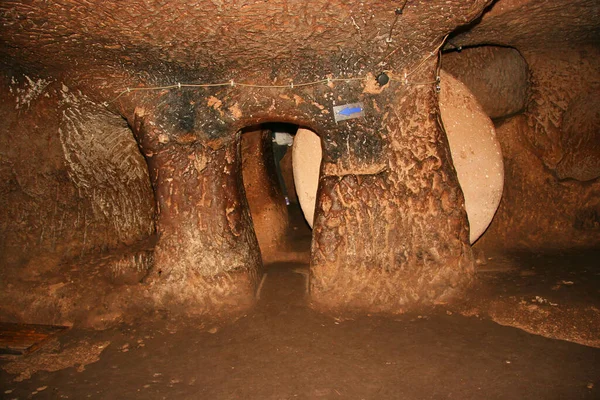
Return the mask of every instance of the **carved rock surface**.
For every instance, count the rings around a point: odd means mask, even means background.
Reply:
[[[538,50],[559,52],[566,49],[574,48],[583,43],[592,43],[596,41],[600,32],[598,24],[598,16],[600,12],[600,3],[595,0],[570,0],[567,5],[563,0],[501,0],[493,3],[482,17],[460,30],[450,38],[454,44],[465,46],[490,45],[510,46],[523,50]]]
[[[598,98],[596,94],[600,89],[600,82],[592,77],[600,76],[600,50],[595,46],[583,47],[576,49],[565,49],[559,52],[551,51],[523,53],[531,69],[531,99],[526,113],[529,125],[532,129],[524,131],[533,150],[548,169],[556,172],[557,166],[563,159],[580,152],[582,157],[575,157],[570,160],[565,160],[564,168],[570,163],[569,170],[579,169],[574,164],[580,159],[585,163],[589,162],[590,152],[594,152],[597,148],[593,143],[597,131],[593,128],[598,117],[593,109],[595,103],[584,105],[585,101],[593,101]],[[600,157],[596,150],[595,158]],[[592,145],[587,150],[588,144]]]
[[[442,301],[449,301],[467,287],[473,278],[473,261],[468,239],[468,230],[462,195],[451,160],[450,152],[437,120],[437,95],[430,85],[409,88],[389,86],[391,97],[373,98],[365,94],[362,101],[383,114],[383,119],[374,125],[357,118],[339,125],[360,137],[381,140],[383,152],[376,154],[373,149],[363,152],[361,145],[369,140],[339,137],[325,138],[313,233],[311,275],[311,296],[316,306],[321,308],[365,310],[381,312],[401,312]],[[333,165],[327,154],[331,146],[338,144],[351,151],[353,163]],[[427,66],[430,73],[435,71],[435,59]]]
[[[132,294],[129,289],[139,285],[153,265],[152,249],[142,246],[154,235],[154,201],[146,163],[126,122],[87,96],[59,82],[16,73],[8,79],[0,78],[0,240],[0,320],[46,324],[76,324],[100,328],[119,321],[130,302],[143,302],[140,290]]]
[[[517,50],[510,48],[495,46],[482,46],[444,53],[443,58],[443,69],[461,81],[475,96],[486,114],[492,119],[504,117],[518,113],[524,110],[528,98],[529,74],[527,64]]]
[[[517,116],[506,121],[498,121],[497,136],[502,146],[505,164],[505,190],[498,212],[490,227],[478,244],[497,249],[538,249],[597,246],[599,242],[600,212],[598,206],[598,161],[600,154],[597,144],[597,119],[600,67],[600,52],[598,48],[600,2],[593,0],[576,0],[568,3],[568,8],[561,0],[512,0],[495,2],[483,16],[448,39],[456,46],[500,45],[517,48],[527,63],[529,71],[529,99],[522,116]]]
[[[3,123],[0,129],[0,177],[3,183],[0,193],[0,216],[0,262],[5,266],[25,266],[30,262],[35,269],[36,258],[50,270],[59,262],[86,255],[90,253],[135,243],[146,238],[154,232],[154,207],[146,163],[140,153],[131,131],[123,120],[78,91],[70,90],[67,86],[48,80],[15,75],[9,81],[2,79],[0,89],[0,113]]]
[[[14,71],[36,71],[37,80],[61,82],[94,104],[94,109],[124,129],[126,120],[146,160],[153,192],[126,207],[133,221],[155,199],[157,240],[152,267],[142,286],[151,306],[196,314],[223,309],[244,309],[252,304],[261,271],[261,257],[242,183],[240,130],[272,121],[291,123],[319,132],[323,146],[323,175],[316,207],[311,278],[312,296],[316,307],[400,312],[415,306],[448,299],[462,291],[474,277],[463,199],[437,117],[437,102],[434,87],[438,51],[448,33],[478,17],[491,0],[420,0],[408,2],[397,24],[396,5],[386,1],[332,0],[208,3],[200,5],[184,0],[129,0],[122,2],[60,0],[51,2],[0,2],[0,56],[6,77]],[[76,225],[67,231],[86,244],[105,244],[102,228],[115,229],[95,195],[106,193],[119,197],[100,168],[87,160],[94,152],[73,142],[89,139],[74,131],[62,140],[84,158],[58,156],[59,172],[79,178],[78,189],[88,197],[89,219],[59,219],[59,225],[76,220]],[[365,117],[337,124],[333,117],[333,106],[362,101]],[[77,197],[61,189],[57,199],[46,203],[55,209],[78,207]],[[37,119],[38,125],[59,127],[60,112],[47,105],[48,117]],[[146,230],[136,227],[110,236],[129,239]],[[393,80],[381,88],[374,77],[384,69]],[[35,220],[37,204],[22,208],[25,219]],[[137,199],[136,185],[118,185],[128,196]],[[97,122],[73,115],[74,127]],[[152,218],[141,218],[142,228],[154,227]],[[36,236],[26,236],[27,244],[34,246]],[[37,225],[46,237],[46,224]],[[44,141],[36,138],[36,146],[43,148]],[[13,119],[19,114],[6,109]],[[116,215],[123,209],[109,208]],[[24,105],[31,97],[20,97]]]
[[[453,163],[457,171],[459,181],[465,197],[465,206],[470,226],[470,242],[474,242],[481,236],[492,220],[501,198],[504,180],[503,162],[500,146],[496,138],[493,124],[465,85],[447,73],[442,72],[442,82],[440,98],[440,111],[452,153]],[[319,137],[311,130],[299,129],[294,144],[294,173],[301,206],[308,223],[312,228],[321,161],[321,143]]]
[[[600,87],[589,93],[583,93],[572,101],[563,116],[562,127],[563,136],[562,141],[564,155],[557,165],[556,170],[557,176],[561,179],[571,178],[581,181],[588,181],[600,177]]]
[[[572,180],[560,181],[546,168],[529,144],[528,139],[532,129],[528,124],[525,116],[516,116],[502,123],[497,129],[497,137],[501,144],[504,156],[505,176],[505,184],[503,196],[495,218],[486,233],[478,244],[488,248],[505,249],[558,249],[600,246],[600,185],[585,184]]]
[[[271,261],[274,255],[283,244],[288,227],[288,212],[275,170],[275,164],[272,147],[271,130],[258,130],[242,133],[242,169],[246,198],[249,205],[254,229],[260,248],[263,262]]]

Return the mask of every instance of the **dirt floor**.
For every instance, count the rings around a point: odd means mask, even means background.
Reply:
[[[501,257],[486,255],[480,257],[480,279],[472,297],[454,310],[442,308],[430,313],[395,316],[359,316],[342,319],[313,312],[306,304],[307,262],[282,262],[269,264],[257,308],[235,321],[183,321],[167,315],[142,316],[134,323],[102,331],[70,329],[28,356],[9,356],[0,361],[0,399],[84,398],[105,399],[388,399],[600,399],[600,349],[560,340],[546,338],[493,322],[495,309],[518,317],[520,304],[528,314],[537,310],[570,310],[566,305],[600,308],[599,280],[598,253],[590,252],[587,257],[570,255],[535,256],[524,254]],[[308,252],[311,231],[296,218],[292,226],[297,251]],[[584,338],[599,339],[593,320]],[[558,272],[548,266],[564,267],[567,261],[573,265]],[[588,278],[573,274],[586,270]]]

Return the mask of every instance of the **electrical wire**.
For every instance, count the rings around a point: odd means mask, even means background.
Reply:
[[[227,82],[213,83],[179,83],[171,85],[148,87],[127,88],[119,93],[110,103],[114,102],[124,95],[133,92],[162,90],[166,90],[186,88],[201,88],[235,86],[258,89],[290,89],[313,86],[338,82],[364,81],[370,79],[367,77],[357,77],[355,78],[327,78],[309,82],[305,82],[296,84],[292,81],[287,85],[263,85],[235,82],[233,79]],[[425,86],[439,83],[439,65],[437,72],[436,81],[426,82],[409,82],[408,77],[419,71],[431,57],[438,55],[448,36],[449,35],[445,35],[439,46],[426,57],[409,72],[404,74],[404,79],[389,79],[392,81],[397,82],[407,86]]]

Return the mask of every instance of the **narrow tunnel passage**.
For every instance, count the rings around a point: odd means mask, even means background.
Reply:
[[[296,191],[292,163],[292,145],[299,126],[286,123],[267,123],[242,129],[241,139],[242,155],[242,171],[245,194],[249,206],[255,233],[259,244],[263,266],[263,274],[257,287],[257,297],[259,304],[270,309],[286,308],[293,304],[305,304],[308,287],[309,263],[312,232],[302,213]]]

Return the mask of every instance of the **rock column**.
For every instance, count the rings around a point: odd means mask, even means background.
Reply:
[[[155,268],[150,278],[152,297],[159,303],[185,305],[187,313],[198,314],[213,310],[246,308],[253,303],[255,286],[261,263],[260,254],[243,188],[241,169],[240,134],[222,135],[178,128],[165,131],[166,124],[146,116],[143,110],[136,113],[136,130],[141,147],[147,158],[158,209],[157,226],[159,238],[155,253]]]
[[[438,103],[434,85],[418,86],[401,86],[393,82],[378,96],[362,95],[366,115],[373,115],[372,120],[349,122],[344,130],[325,137],[323,153],[324,162],[317,198],[312,252],[311,295],[317,307],[364,310],[378,312],[402,312],[412,308],[449,301],[459,290],[467,287],[473,276],[473,266],[464,201],[452,163],[447,139],[438,121]],[[342,147],[344,156],[338,157]]]

